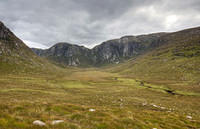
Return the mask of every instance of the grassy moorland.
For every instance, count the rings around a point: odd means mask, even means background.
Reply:
[[[80,69],[75,68],[71,69],[65,69],[61,72],[43,73],[31,73],[27,74],[23,73],[17,73],[13,74],[5,73],[1,73],[0,78],[0,129],[33,129],[46,128],[59,129],[63,128],[70,129],[83,129],[87,128],[96,129],[123,129],[134,128],[138,129],[155,128],[159,129],[174,128],[188,129],[189,128],[200,128],[200,93],[178,89],[170,93],[172,89],[164,85],[153,84],[134,78],[128,78],[116,73],[111,73],[96,69]],[[35,120],[41,120],[47,123],[45,127],[36,126],[31,123]],[[64,120],[64,122],[57,125],[52,125],[49,123],[53,120]],[[95,112],[90,112],[89,109],[95,109]],[[191,115],[192,119],[186,118]]]
[[[0,94],[0,129],[96,129],[174,129],[196,129],[200,128],[200,71],[199,67],[200,63],[200,33],[199,28],[192,30],[175,33],[172,33],[160,39],[164,45],[137,57],[136,59],[132,59],[127,62],[112,66],[97,68],[75,68],[71,67],[63,68],[58,67],[52,64],[48,61],[37,56],[8,30],[4,27],[1,27],[3,36],[0,40]],[[32,123],[36,120],[40,120],[46,123],[46,126],[37,126]],[[64,120],[64,122],[56,125],[50,124],[54,120]]]

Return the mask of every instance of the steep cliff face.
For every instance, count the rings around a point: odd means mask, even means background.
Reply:
[[[4,26],[4,25],[1,21],[0,23],[0,39],[4,39],[5,40],[9,38],[12,34],[10,30]]]
[[[163,35],[166,33],[157,33],[159,34],[155,34],[136,36],[126,36],[119,39],[118,39],[107,41],[95,47],[91,50],[93,55],[94,60],[93,60],[96,65],[100,65],[106,63],[118,63],[123,60],[131,58],[131,57],[139,55],[151,48],[156,47],[156,45],[155,45],[161,35]]]
[[[37,49],[33,48],[32,50],[38,55],[44,57],[45,57],[56,62],[72,66],[81,66],[79,65],[86,66],[100,66],[106,64],[115,63],[117,64],[124,60],[128,59],[134,56],[137,56],[143,53],[152,48],[156,47],[159,40],[160,36],[167,34],[165,33],[159,33],[155,34],[146,35],[134,36],[126,36],[119,39],[110,40],[103,43],[97,46],[92,49],[89,49],[82,46],[74,45],[66,43],[59,43],[50,48],[45,50]]]
[[[134,54],[137,55],[137,49],[140,49],[142,47],[139,43],[139,42],[135,40],[131,40],[129,36],[129,38],[124,37],[124,38],[112,40],[105,42],[99,45],[92,49],[92,52],[94,56],[94,63],[98,65],[106,63],[119,63],[122,58],[127,58],[134,55]]]

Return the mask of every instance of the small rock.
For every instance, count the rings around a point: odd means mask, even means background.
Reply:
[[[154,104],[151,106],[155,107],[159,107],[157,105]]]
[[[154,128],[152,129],[156,129],[158,128]]]
[[[63,123],[65,121],[63,120],[54,120],[50,123],[53,125],[60,124],[58,123]]]
[[[90,113],[91,112],[97,111],[94,109],[89,109]]]
[[[191,119],[192,119],[192,116],[186,116],[186,118]]]
[[[32,122],[34,123],[32,124],[40,126],[44,126],[47,125],[43,122],[39,120],[36,120]]]

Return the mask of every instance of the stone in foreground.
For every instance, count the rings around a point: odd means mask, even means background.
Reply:
[[[43,121],[37,120],[33,121],[33,124],[39,126],[45,126],[46,125]]]
[[[97,111],[94,109],[89,109],[90,113],[91,112]]]

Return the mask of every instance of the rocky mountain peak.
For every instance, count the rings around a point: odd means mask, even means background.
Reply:
[[[5,39],[3,40],[7,39],[8,39],[8,38],[12,33],[0,20],[0,39]]]
[[[13,33],[5,26],[3,22],[0,21],[0,56],[3,55],[11,56],[15,57],[20,56],[24,57],[29,55],[34,56],[36,55],[31,51],[30,52],[30,48],[27,47],[23,42],[23,41],[16,37],[14,33]]]

